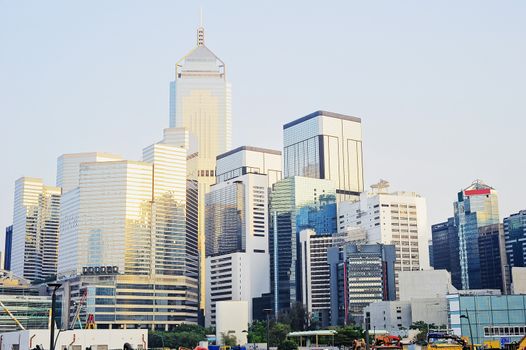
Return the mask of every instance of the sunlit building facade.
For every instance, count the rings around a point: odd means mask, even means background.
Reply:
[[[461,274],[462,289],[482,289],[480,257],[478,241],[479,235],[479,228],[485,226],[499,223],[498,195],[496,190],[479,180],[477,180],[468,187],[457,194],[458,199],[454,204],[454,212],[455,224],[458,229],[460,270]]]
[[[187,194],[192,190],[186,178],[187,172],[186,166],[187,150],[176,143],[184,143],[184,134],[167,129],[163,140],[144,149],[142,161],[111,161],[80,163],[79,186],[65,194],[62,204],[62,233],[60,243],[59,277],[70,286],[70,292],[65,287],[62,299],[65,322],[75,313],[69,306],[82,299],[81,289],[85,289],[88,300],[94,298],[91,310],[108,327],[123,326],[128,327],[147,326],[153,329],[169,329],[180,323],[197,323],[198,297],[198,265],[197,232],[188,228]],[[134,296],[148,296],[143,300],[135,300]],[[99,300],[99,288],[102,298],[113,300]]]
[[[15,275],[23,277],[31,281],[41,280],[57,274],[57,251],[59,235],[60,205],[61,189],[57,187],[44,185],[42,178],[21,177],[15,182],[15,193],[12,238],[11,265],[11,270]]]
[[[201,307],[204,308],[206,278],[205,273],[205,195],[215,181],[216,156],[231,149],[231,87],[226,78],[226,66],[214,53],[205,46],[204,28],[200,27],[197,31],[197,46],[177,62],[176,67],[175,80],[170,83],[170,128],[185,128],[189,134],[189,149],[188,178],[196,184],[197,204],[197,214],[192,214],[197,220],[198,239],[200,256],[201,289],[200,293]]]
[[[284,140],[284,177],[299,176],[330,180],[336,189],[337,201],[357,199],[364,187],[363,172],[362,141],[361,119],[359,118],[325,111],[318,111],[286,124],[283,126]]]

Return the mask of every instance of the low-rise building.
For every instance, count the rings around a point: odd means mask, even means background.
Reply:
[[[224,345],[223,340],[225,336],[234,336],[237,344],[241,344],[242,345],[247,343],[247,331],[249,323],[248,315],[249,315],[248,301],[220,301],[216,303],[216,334],[217,344]]]
[[[386,330],[389,334],[400,335],[412,325],[411,304],[409,301],[379,301],[369,304],[364,310],[364,316],[370,318],[370,329],[373,330],[377,329],[382,330]]]
[[[526,295],[472,295],[452,294],[447,296],[448,302],[448,317],[450,327],[454,333],[459,336],[472,337],[473,344],[481,344],[487,340],[499,340],[503,349],[505,344],[520,340],[526,333],[526,321],[525,317],[526,301]]]

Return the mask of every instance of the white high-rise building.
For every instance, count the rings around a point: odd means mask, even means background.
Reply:
[[[397,293],[398,296],[398,271],[405,271],[424,270],[430,268],[429,263],[428,241],[430,236],[427,218],[427,208],[425,198],[413,192],[388,192],[389,183],[383,180],[372,186],[372,191],[368,193],[362,193],[358,202],[341,202],[338,208],[338,231],[342,233],[355,227],[359,227],[366,231],[368,243],[379,243],[396,245],[396,252],[395,273]]]
[[[249,310],[249,320],[252,321],[252,300],[270,292],[270,258],[268,248],[269,217],[268,204],[270,182],[280,178],[281,172],[281,154],[277,151],[244,146],[218,156],[217,182],[206,196],[206,325],[214,325],[216,321],[216,303],[223,300],[235,300],[248,302]]]
[[[204,217],[205,205],[205,195],[215,181],[216,156],[231,149],[231,87],[226,78],[226,66],[216,55],[205,46],[204,28],[200,26],[197,31],[197,46],[177,62],[175,78],[170,85],[170,128],[184,128],[188,131],[189,139],[189,149],[188,178],[196,183],[196,191],[197,195],[196,204],[197,213],[190,215],[197,219],[197,224],[200,258],[201,288],[201,307],[204,308],[205,288],[205,221]]]
[[[23,177],[16,180],[15,187],[11,264],[11,271],[16,275],[34,281],[55,275],[57,270],[57,248],[59,236],[59,221],[61,188],[44,185],[43,180],[39,178]]]

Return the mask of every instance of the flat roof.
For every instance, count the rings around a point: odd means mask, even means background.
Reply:
[[[280,155],[282,154],[281,151],[263,148],[251,146],[241,146],[239,147],[231,150],[217,156],[216,159],[217,160],[221,159],[238,152],[243,151],[250,151]]]
[[[312,331],[305,331],[291,332],[287,334],[287,337],[293,337],[314,336],[332,336],[337,334],[337,330],[316,330]]]
[[[312,113],[308,115],[293,121],[286,124],[284,124],[283,129],[286,129],[293,126],[318,116],[325,116],[340,119],[352,121],[361,123],[361,119],[357,117],[341,114],[322,110],[318,110],[318,111]]]

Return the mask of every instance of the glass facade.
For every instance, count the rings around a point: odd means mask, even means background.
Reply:
[[[335,189],[333,183],[327,180],[295,176],[284,179],[274,184],[270,199],[270,209],[271,213],[269,245],[271,264],[271,290],[273,297],[273,308],[276,313],[281,310],[288,309],[293,304],[301,300],[299,281],[298,251],[299,247],[299,233],[297,225],[297,218],[299,211],[302,207],[320,208],[327,196],[335,196]]]
[[[454,333],[460,336],[470,337],[470,322],[472,335],[474,344],[481,344],[487,340],[497,340],[501,341],[501,349],[506,344],[519,340],[525,335],[526,321],[526,316],[525,312],[526,304],[526,295],[503,295],[497,296],[491,295],[479,295],[471,296],[454,294],[456,295],[448,295],[449,311],[449,324]],[[469,321],[465,318],[461,318],[462,315],[469,317]]]
[[[499,223],[498,199],[497,192],[492,188],[479,181],[475,181],[471,186],[458,193],[458,201],[454,203],[455,220],[455,224],[458,229],[459,249],[459,255],[462,289],[478,289],[482,288],[478,239],[480,227]]]
[[[206,195],[206,256],[210,256],[245,251],[246,247],[245,240],[246,232],[245,234],[244,216],[245,218],[244,188],[243,184],[239,182],[235,182],[220,189],[213,190]]]
[[[329,248],[329,261],[331,272],[331,324],[347,324],[351,322],[358,322],[362,317],[364,308],[371,303],[378,301],[396,299],[394,262],[396,258],[394,245],[384,245],[380,244],[368,245],[345,244],[341,247]]]
[[[363,170],[362,149],[361,122],[359,118],[323,111],[319,111],[284,125],[284,177],[300,176],[331,180],[335,186],[338,200],[355,199],[363,190]]]
[[[12,240],[13,226],[11,225],[7,227],[6,226],[5,238],[4,259],[4,270],[10,271],[11,269],[11,258],[12,244]]]
[[[505,234],[506,250],[508,261],[510,267],[526,267],[526,210],[523,210],[504,219],[504,230]]]
[[[12,237],[11,269],[15,275],[20,276],[32,281],[40,280],[57,274],[58,239],[59,227],[61,188],[43,185],[43,179],[24,177],[17,180],[15,186],[15,194]]]
[[[503,294],[507,294],[509,284],[508,277],[509,279],[507,259],[505,249],[505,244],[503,224],[495,224],[479,228],[479,236],[478,240],[479,250],[479,256],[481,271],[481,285],[483,289],[500,289]]]
[[[205,307],[205,282],[206,278],[205,265],[205,194],[209,192],[210,188],[215,182],[216,157],[221,154],[231,149],[231,86],[226,77],[226,65],[216,55],[205,46],[204,35],[204,28],[199,28],[200,38],[196,47],[176,63],[176,73],[175,80],[170,83],[170,128],[184,128],[188,131],[189,149],[188,178],[193,181],[197,181],[197,214],[191,214],[197,218],[198,245],[199,257],[199,271],[201,278],[200,294],[201,308]]]
[[[453,286],[458,289],[462,288],[460,265],[458,250],[458,237],[457,228],[455,224],[454,218],[449,218],[448,221],[431,226],[432,236],[433,264],[433,268],[437,270],[446,269],[451,275],[451,279]]]

